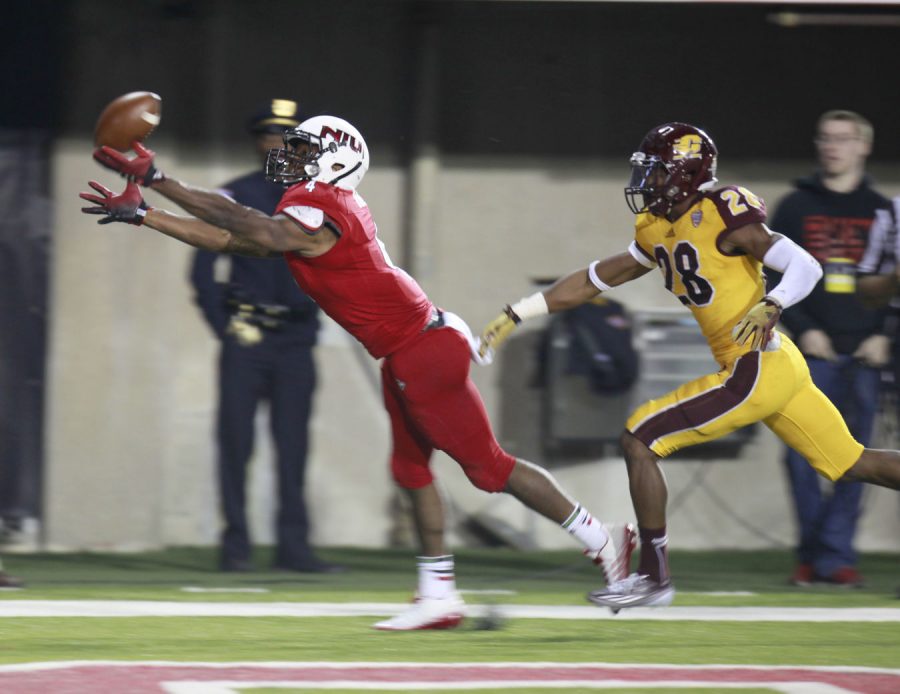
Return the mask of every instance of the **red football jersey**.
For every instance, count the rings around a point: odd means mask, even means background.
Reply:
[[[433,306],[417,282],[407,273],[393,264],[376,233],[376,227],[366,203],[357,193],[324,183],[311,181],[293,186],[286,191],[276,210],[297,222],[306,233],[320,233],[323,223],[322,212],[338,225],[339,240],[329,251],[319,257],[305,257],[293,252],[286,252],[284,256],[295,279],[304,292],[318,303],[321,309],[364,345],[373,357],[381,358],[391,354],[420,333],[431,316]]]

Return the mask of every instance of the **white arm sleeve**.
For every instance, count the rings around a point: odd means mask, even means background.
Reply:
[[[771,246],[763,258],[763,262],[765,266],[782,273],[782,278],[778,285],[769,292],[766,297],[778,303],[783,310],[797,303],[807,296],[813,289],[823,273],[821,265],[806,251],[790,239],[782,237]]]

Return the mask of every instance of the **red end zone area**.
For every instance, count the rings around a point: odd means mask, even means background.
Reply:
[[[878,694],[895,694],[900,691],[900,671],[874,668],[735,666],[688,666],[607,664],[521,663],[487,664],[481,663],[429,664],[403,663],[190,663],[61,662],[0,666],[0,691],[22,694],[120,692],[135,694],[232,694],[253,686],[273,686],[307,689],[343,687],[351,690],[357,685],[367,690],[418,687],[439,690],[443,684],[456,690],[485,686],[498,691],[522,687],[557,689],[594,687],[598,689],[638,685],[660,689],[690,686],[713,687],[726,683],[763,687],[780,692],[812,691],[811,686],[821,687],[821,691]]]

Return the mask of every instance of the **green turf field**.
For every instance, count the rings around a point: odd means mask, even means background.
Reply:
[[[0,663],[69,660],[485,662],[528,661],[699,664],[843,665],[900,668],[900,622],[779,622],[507,619],[499,629],[485,630],[473,619],[455,632],[382,633],[370,629],[373,617],[265,617],[8,617],[0,620]],[[216,571],[214,550],[185,548],[144,554],[7,555],[5,569],[27,580],[26,590],[0,592],[0,601],[35,600],[128,600],[261,603],[266,602],[405,602],[414,588],[415,569],[412,551],[322,550],[322,558],[348,566],[348,572],[331,576],[266,571],[226,575]],[[671,562],[678,589],[675,606],[868,607],[899,609],[900,555],[866,555],[859,566],[869,582],[865,589],[822,587],[798,590],[785,583],[793,562],[789,552],[674,553]],[[519,552],[508,550],[469,550],[457,552],[457,576],[460,589],[487,592],[466,595],[470,604],[490,602],[499,605],[586,605],[584,593],[602,583],[596,569],[573,552]],[[263,550],[257,557],[258,566],[267,566],[269,554]],[[210,593],[185,592],[186,587],[223,590]],[[710,590],[748,595],[707,595]]]
[[[115,599],[198,600],[197,595],[181,591],[184,586],[215,588],[264,588],[266,593],[207,593],[202,599],[212,601],[406,601],[415,587],[415,561],[412,550],[366,550],[347,548],[325,549],[319,552],[324,559],[347,566],[347,573],[324,575],[266,570],[272,559],[269,549],[258,549],[254,561],[261,571],[250,573],[221,573],[216,570],[215,550],[208,548],[181,548],[137,554],[103,554],[99,553],[7,555],[3,558],[6,570],[26,580],[27,590],[0,593],[0,599]],[[865,589],[845,589],[822,585],[799,590],[786,583],[793,566],[793,556],[787,551],[761,552],[673,552],[670,562],[678,591],[676,605],[752,605],[810,607],[900,607],[897,591],[900,586],[900,554],[868,554],[861,557],[860,569],[868,581]],[[521,604],[583,605],[585,592],[603,584],[598,570],[574,551],[526,552],[504,549],[457,550],[456,555],[457,584],[462,590],[511,591],[515,595],[503,595],[501,600]],[[745,592],[754,592],[754,596],[694,595],[699,592]]]

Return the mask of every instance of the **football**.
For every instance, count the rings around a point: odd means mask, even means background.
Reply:
[[[161,98],[155,93],[144,91],[138,91],[125,94],[113,100],[104,108],[97,121],[94,134],[95,146],[106,145],[122,152],[129,150],[133,141],[143,141],[159,124],[161,117]]]

